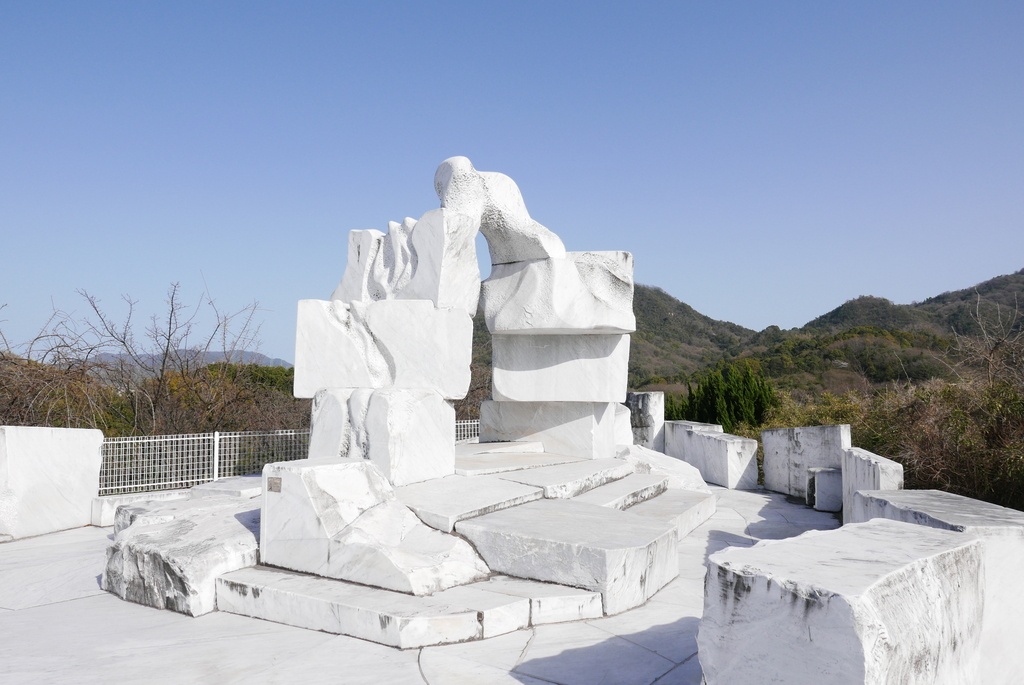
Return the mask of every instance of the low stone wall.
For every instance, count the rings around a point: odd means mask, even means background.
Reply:
[[[767,489],[806,499],[808,470],[814,468],[841,468],[844,451],[851,448],[850,425],[801,427],[765,430],[761,432],[764,455],[763,463],[765,483]]]
[[[719,425],[682,421],[669,421],[665,424],[665,454],[680,459],[696,467],[705,481],[733,489],[753,489],[757,487],[758,475],[756,456],[758,441],[724,433]]]
[[[899,490],[903,488],[903,468],[901,464],[859,448],[851,448],[844,451],[842,459],[842,509],[844,522],[852,521],[853,511],[854,493],[861,490]]]

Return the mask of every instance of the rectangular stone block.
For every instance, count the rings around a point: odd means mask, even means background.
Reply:
[[[154,501],[183,500],[189,499],[190,490],[165,490],[160,491],[135,493],[103,496],[94,498],[92,504],[91,525],[99,527],[108,527],[114,525],[115,517],[118,507],[139,502]]]
[[[541,488],[545,498],[571,498],[604,485],[624,478],[633,472],[633,467],[627,460],[613,459],[586,460],[517,471],[499,475],[504,479],[531,486]]]
[[[629,355],[629,335],[506,335],[494,334],[492,338],[492,367],[493,399],[500,401],[539,402],[623,402],[626,398]]]
[[[806,489],[806,501],[807,505],[819,511],[838,512],[843,509],[843,483],[842,470],[834,468],[813,468],[808,470]]]
[[[623,404],[616,404],[614,408],[615,409],[614,430],[614,438],[616,446],[625,446],[632,445],[634,437],[631,422],[631,413],[628,407]]]
[[[615,457],[615,414],[614,403],[568,402],[506,402],[489,400],[482,402],[480,410],[480,442],[537,441],[544,443],[545,451],[560,455],[590,459]]]
[[[633,443],[660,452],[665,452],[664,422],[664,392],[628,392],[625,404],[630,410],[631,429],[634,437]]]
[[[791,495],[802,499],[806,497],[807,470],[814,467],[833,468],[842,468],[843,452],[851,447],[850,425],[802,427],[762,430],[763,464],[766,489]]]
[[[842,458],[843,508],[843,522],[852,521],[853,511],[854,493],[860,490],[899,490],[903,488],[903,467],[899,463],[859,448],[851,448],[844,451]]]
[[[330,388],[317,393],[312,406],[309,456],[313,459],[369,459],[393,485],[400,486],[455,474],[455,412],[453,406],[435,392],[426,390],[368,389],[352,389]]]
[[[312,398],[320,388],[387,388],[433,390],[446,399],[460,399],[468,393],[472,350],[472,318],[463,309],[438,309],[429,300],[387,300],[345,303],[340,301],[302,300],[298,304],[294,391],[295,397]]]
[[[814,531],[786,540],[765,540],[749,548],[730,547],[709,557],[704,607],[697,642],[706,685],[746,683],[826,683],[836,685],[959,685],[978,682],[979,650],[984,609],[981,543],[957,534],[898,522],[879,520],[828,531]]]
[[[491,475],[469,477],[457,475],[401,487],[396,490],[397,499],[410,508],[423,522],[440,531],[450,533],[458,521],[518,505],[541,498],[544,494],[541,488],[528,486]]]
[[[665,425],[665,454],[680,459],[696,467],[705,481],[733,489],[755,489],[757,485],[757,441],[699,427],[693,427],[687,422],[667,421]]]
[[[90,525],[93,502],[98,493],[103,433],[98,430],[40,427],[0,426],[0,541],[39,535],[66,529]]]

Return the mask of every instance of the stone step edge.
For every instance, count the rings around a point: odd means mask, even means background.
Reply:
[[[669,480],[668,476],[655,476],[658,481],[638,486],[620,496],[609,504],[600,504],[598,505],[625,511],[636,505],[655,498],[667,491]],[[580,493],[572,498],[583,502],[597,504],[585,496],[601,489],[628,479],[633,476],[646,476],[652,474],[642,474],[632,473]]]

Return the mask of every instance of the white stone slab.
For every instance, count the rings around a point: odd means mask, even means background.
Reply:
[[[487,453],[544,453],[544,447],[542,443],[535,441],[516,441],[514,442],[487,442],[461,443],[456,445],[456,458]]]
[[[496,265],[532,259],[560,258],[565,256],[565,248],[558,236],[531,218],[518,187],[512,179],[502,173],[477,171],[466,157],[453,157],[444,161],[435,172],[434,186],[443,208],[471,217],[479,221],[480,230],[487,240],[492,263]]]
[[[633,444],[633,435],[631,423],[631,413],[629,408],[623,404],[616,404],[614,407],[615,412],[614,417],[614,440],[618,450],[620,446],[628,446]]]
[[[656,474],[668,477],[668,488],[698,491],[707,493],[711,492],[699,471],[696,467],[680,459],[637,445],[619,446],[617,457],[629,461],[633,464],[635,472]]]
[[[393,485],[400,486],[454,474],[455,446],[455,412],[453,406],[435,392],[426,390],[324,388],[317,393],[312,406],[309,457],[315,459],[369,459]]]
[[[488,569],[468,544],[460,538],[439,532],[422,523],[411,510],[395,500],[392,488],[369,461],[349,460],[334,463],[301,460],[266,465],[264,471],[263,520],[261,534],[260,557],[263,563],[294,570],[419,595],[427,594],[487,577]]]
[[[194,486],[189,491],[191,498],[218,497],[228,496],[248,499],[260,496],[262,492],[262,476],[258,474],[223,478]]]
[[[341,282],[330,298],[345,302],[393,299],[430,300],[439,308],[460,308],[472,314],[477,310],[480,286],[480,274],[475,249],[475,236],[479,228],[479,219],[443,209],[429,211],[417,221],[407,217],[401,224],[390,222],[387,235],[373,230],[349,232],[348,264]]]
[[[685,490],[671,489],[653,498],[630,507],[627,511],[633,514],[667,522],[675,526],[680,540],[713,516],[716,511],[716,497],[713,493]]]
[[[302,300],[298,304],[294,393],[296,397],[311,398],[320,388],[388,388],[432,390],[451,400],[463,398],[469,390],[472,347],[472,320],[470,314],[461,309],[438,309],[428,300],[387,300],[345,303],[340,301]]]
[[[487,583],[475,583],[451,588],[431,595],[430,600],[435,603],[444,603],[460,609],[464,607],[475,610],[479,613],[482,625],[482,638],[487,639],[526,628],[530,625],[530,599],[492,591]]]
[[[586,460],[501,474],[500,478],[543,489],[544,498],[571,498],[608,483],[624,478],[633,472],[632,465],[625,460],[613,459]]]
[[[492,334],[492,367],[493,399],[497,401],[532,402],[622,402],[626,397],[629,356],[629,335],[514,335]]]
[[[216,607],[215,580],[219,575],[257,564],[260,512],[257,501],[237,498],[205,498],[132,506],[136,511],[133,522],[117,533],[107,553],[107,562],[102,577],[102,588],[128,601],[196,616],[214,611]],[[128,507],[122,506],[117,513],[119,517]]]
[[[396,490],[397,499],[407,506],[426,524],[443,532],[450,533],[458,521],[514,506],[541,498],[543,494],[542,488],[523,485],[491,475],[470,477],[455,475],[402,487]]]
[[[94,498],[92,505],[91,525],[101,527],[113,526],[117,509],[121,505],[147,501],[165,501],[189,498],[189,490],[168,490],[103,496]]]
[[[842,469],[836,468],[825,468],[817,467],[808,469],[807,482],[805,488],[807,505],[819,511],[832,512],[843,511],[843,486]]]
[[[800,427],[765,430],[761,432],[764,457],[763,462],[765,485],[767,489],[791,495],[802,499],[806,497],[806,475],[808,469],[817,467],[830,468],[841,468],[844,451],[851,448],[850,425]]]
[[[763,541],[750,548],[732,548],[710,555],[705,594],[705,606],[698,637],[699,655],[707,684],[777,682],[876,685],[884,684],[931,685],[977,682],[978,650],[984,609],[981,544],[954,533],[882,520],[825,531],[816,531],[785,540]]]
[[[705,481],[733,489],[756,489],[758,477],[756,455],[758,445],[756,440],[741,437],[701,428],[693,428],[683,422],[667,421],[665,425],[665,453],[696,466]]]
[[[660,475],[632,473],[623,478],[595,488],[574,497],[576,501],[623,510],[656,497],[667,490],[668,478]]]
[[[844,451],[842,456],[843,512],[844,521],[852,521],[853,512],[854,492],[861,490],[899,490],[903,488],[904,475],[903,466],[897,462],[859,448],[851,448]]]
[[[981,648],[981,683],[1016,684],[1020,673],[1024,673],[1024,653],[1019,646],[1024,638],[1020,618],[1024,613],[1024,596],[1018,588],[1021,570],[1024,566],[1024,513],[950,493],[934,490],[880,490],[855,492],[851,520],[856,521],[883,518],[959,532],[967,536],[980,538],[984,546],[984,569],[985,615]]]
[[[221,576],[217,582],[218,608],[224,611],[310,629],[351,636],[404,649],[482,638],[483,629],[477,610],[432,602],[430,597],[418,597],[327,579],[259,567]]]
[[[530,625],[534,626],[551,623],[599,618],[603,615],[601,595],[597,592],[561,585],[505,576],[497,576],[480,585],[489,591],[525,598],[530,600]]]
[[[665,452],[664,409],[664,392],[628,392],[625,404],[630,409],[630,420],[633,437],[633,443],[659,452]]]
[[[231,507],[239,503],[237,498],[221,496],[195,500],[187,498],[153,499],[136,500],[117,507],[113,523],[115,536],[138,521],[143,525],[152,525],[190,517],[206,511],[211,511],[226,507]],[[248,503],[249,508],[253,508],[253,503]]]
[[[615,403],[565,402],[503,402],[487,400],[480,405],[480,443],[523,440],[543,442],[546,451],[557,454],[591,459],[615,456]]]
[[[487,452],[461,457],[456,456],[456,474],[463,476],[479,476],[504,473],[559,464],[585,461],[579,457],[572,457],[541,452],[537,453],[502,452]]]
[[[482,297],[485,319],[491,334],[527,334],[546,335],[569,334],[621,334],[634,332],[636,324],[632,309],[633,279],[633,258],[629,252],[568,252],[565,258],[534,260],[495,265],[489,277],[482,285]]]
[[[615,614],[643,603],[678,574],[677,534],[673,526],[624,512],[569,500],[542,500],[459,522],[455,530],[471,541],[493,570],[519,577],[565,584],[601,592],[605,614]]]
[[[91,524],[92,503],[98,492],[103,434],[98,430],[13,426],[0,426],[0,540],[28,537]]]

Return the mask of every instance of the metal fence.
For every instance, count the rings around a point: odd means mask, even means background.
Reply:
[[[106,438],[103,443],[99,495],[111,495],[187,488],[225,477],[260,473],[265,463],[306,458],[308,451],[309,429],[261,432],[251,431],[177,435]],[[479,421],[456,421],[456,441],[466,441],[479,436]]]

